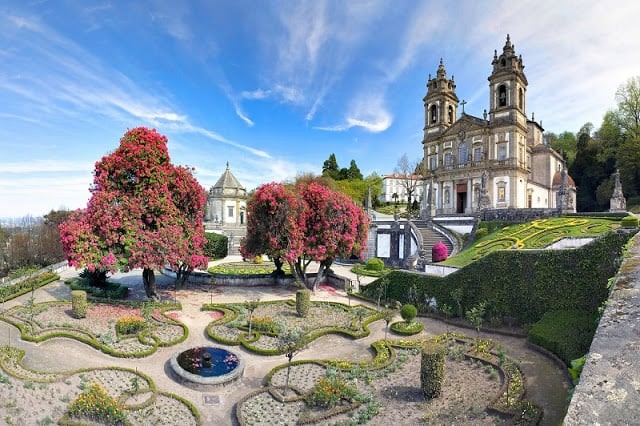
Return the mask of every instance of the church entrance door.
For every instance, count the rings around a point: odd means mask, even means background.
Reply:
[[[466,208],[467,192],[467,184],[456,184],[456,191],[457,195],[456,212],[459,213],[464,213]]]

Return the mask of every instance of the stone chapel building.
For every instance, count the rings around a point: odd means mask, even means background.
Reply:
[[[575,212],[575,184],[567,172],[561,155],[544,143],[542,125],[527,117],[527,83],[522,57],[517,55],[508,35],[500,56],[495,50],[489,79],[489,111],[485,110],[482,118],[464,113],[464,100],[462,104],[463,112],[458,116],[459,101],[455,91],[456,87],[453,77],[448,80],[442,59],[434,79],[429,75],[426,95],[423,99],[425,112],[423,147],[427,180],[433,187],[431,207],[436,215],[451,214],[469,214],[483,210],[521,208],[559,209],[563,212]]]
[[[246,190],[230,171],[228,162],[227,161],[226,170],[214,185],[210,189],[207,196],[207,201],[204,221],[215,225],[235,227],[245,225],[246,219]]]

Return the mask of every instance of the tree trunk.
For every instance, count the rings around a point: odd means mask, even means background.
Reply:
[[[291,271],[294,276],[296,283],[304,288],[307,288],[306,281],[306,279],[304,271],[302,268],[300,259],[297,260],[299,261],[293,262],[289,262]]]
[[[313,292],[315,293],[319,284],[325,279],[326,275],[326,270],[328,269],[324,262],[321,262],[316,276],[313,282]]]
[[[277,277],[284,276],[285,274],[283,270],[282,269],[283,264],[284,264],[280,258],[279,257],[275,257],[277,258],[274,258],[274,264],[276,268],[276,271],[274,271],[274,275]]]
[[[187,279],[189,274],[188,267],[185,265],[180,265],[177,270],[176,273],[176,287],[183,288]]]
[[[157,299],[158,297],[156,291],[156,284],[155,275],[153,269],[147,268],[143,268],[143,282],[146,295],[149,298]]]

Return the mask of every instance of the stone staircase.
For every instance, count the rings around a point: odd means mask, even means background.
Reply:
[[[422,248],[426,256],[426,260],[430,262],[431,258],[431,251],[433,246],[438,242],[442,242],[447,248],[449,255],[451,255],[454,249],[452,242],[438,230],[434,229],[430,222],[417,220],[418,221],[412,221],[422,236],[423,244]]]

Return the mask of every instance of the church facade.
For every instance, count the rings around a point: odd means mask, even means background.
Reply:
[[[542,125],[527,117],[527,83],[522,57],[517,55],[508,35],[500,56],[495,50],[489,79],[489,110],[485,110],[482,118],[464,113],[464,103],[459,102],[453,77],[449,79],[441,59],[435,78],[429,76],[426,95],[423,100],[425,113],[423,145],[424,153],[424,166],[427,182],[432,189],[430,207],[436,215],[451,214],[470,214],[484,210],[499,209],[558,209],[564,212],[575,211],[575,185],[568,175],[561,155],[544,143]],[[461,103],[463,111],[459,116],[458,109]]]

